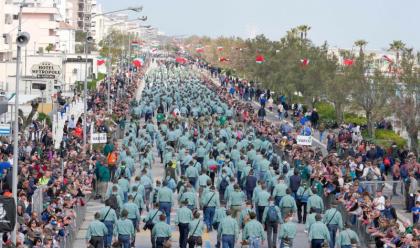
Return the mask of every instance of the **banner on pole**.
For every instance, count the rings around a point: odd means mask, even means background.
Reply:
[[[304,145],[311,146],[312,144],[312,136],[310,136],[298,135],[296,139],[298,145]]]

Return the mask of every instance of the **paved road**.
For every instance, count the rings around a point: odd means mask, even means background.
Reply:
[[[85,221],[77,235],[76,240],[73,246],[79,248],[87,246],[84,239],[87,228],[90,222],[93,218],[94,213],[103,207],[103,204],[94,200],[90,200],[87,205],[87,209]],[[150,236],[150,232],[141,230],[136,236],[136,247],[147,248],[151,247]],[[304,231],[304,224],[298,224],[298,233],[294,243],[294,247],[308,247],[307,235]],[[171,217],[171,225],[173,229],[173,235],[172,237],[173,247],[179,247],[178,243],[179,237],[179,233],[177,228],[173,222],[176,212],[178,206],[176,205],[172,208]],[[164,173],[164,168],[160,161],[157,161],[153,164],[151,172],[154,180],[161,180]],[[216,241],[216,232],[212,232],[203,234],[203,247],[209,248],[211,247],[215,247]],[[140,99],[141,93],[143,89],[144,85],[141,85],[137,93],[137,99]],[[154,148],[155,155],[158,157],[156,148]],[[261,247],[267,247],[267,243],[265,241],[265,245]],[[240,247],[238,242],[235,247]],[[143,218],[146,213],[143,213],[142,220]],[[175,194],[175,198],[177,197]]]

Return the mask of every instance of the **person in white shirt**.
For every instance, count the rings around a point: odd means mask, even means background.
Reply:
[[[381,190],[377,190],[376,195],[376,196],[373,200],[373,205],[374,205],[376,210],[381,211],[383,211],[385,208],[385,197],[383,195]]]

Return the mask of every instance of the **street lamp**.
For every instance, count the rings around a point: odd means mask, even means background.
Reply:
[[[93,41],[93,39],[90,35],[89,33],[90,27],[89,30],[86,30],[85,51],[85,71],[84,90],[84,94],[83,92],[84,100],[84,106],[83,127],[83,151],[86,151],[87,137],[87,64],[88,50],[87,52],[89,42]],[[127,11],[141,12],[143,8],[144,7],[140,6],[138,7],[130,7],[118,10],[106,12],[104,13],[99,13],[91,16],[91,19],[96,18],[94,17],[100,16]],[[90,40],[87,39],[90,38]]]
[[[17,46],[16,69],[15,99],[15,118],[13,130],[13,141],[14,143],[13,148],[12,183],[12,192],[16,207],[17,205],[17,189],[18,167],[18,154],[19,146],[18,148],[19,128],[18,122],[19,114],[18,116],[19,100],[19,88],[20,74],[21,52],[21,48],[27,45],[30,39],[29,33],[21,31],[22,21],[21,22],[22,12],[22,8],[26,7],[25,0],[23,0],[19,7],[18,26],[18,31],[16,41]],[[12,233],[12,243],[16,244],[16,224],[14,230]]]

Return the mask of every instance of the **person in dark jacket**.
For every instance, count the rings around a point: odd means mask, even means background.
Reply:
[[[294,170],[294,175],[291,176],[289,180],[289,182],[290,188],[292,192],[292,195],[295,199],[296,195],[296,194],[301,184],[301,178],[299,174],[299,170],[297,169]]]
[[[319,119],[319,115],[316,109],[314,108],[312,111],[310,118],[310,120],[312,124],[313,127],[316,128],[317,128]]]
[[[257,184],[257,178],[254,174],[253,170],[250,170],[249,175],[246,177],[245,182],[245,189],[248,201],[249,200],[251,200],[253,195],[253,191]]]

